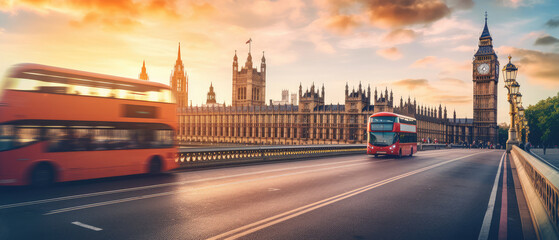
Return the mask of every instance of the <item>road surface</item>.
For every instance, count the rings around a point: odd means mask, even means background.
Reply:
[[[493,240],[508,233],[508,240],[522,237],[510,167],[502,150],[472,149],[447,149],[419,152],[412,157],[397,159],[385,157],[375,158],[364,155],[341,156],[301,161],[292,161],[174,172],[158,176],[133,176],[58,184],[50,189],[0,188],[0,239],[225,239],[229,238],[252,239],[477,239],[482,234]],[[506,192],[502,188],[504,171],[507,175]]]

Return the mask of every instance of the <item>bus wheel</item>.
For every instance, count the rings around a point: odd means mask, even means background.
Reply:
[[[399,151],[398,158],[401,158],[402,156],[402,150],[400,149]]]
[[[378,158],[379,155],[378,154],[374,154],[374,157],[377,158]]]
[[[155,156],[150,160],[149,165],[148,173],[151,174],[156,174],[161,172],[162,170],[162,162],[159,156]]]
[[[30,184],[35,187],[43,187],[48,186],[54,183],[55,178],[55,174],[54,169],[50,164],[46,163],[41,163],[36,166],[33,169],[31,173],[30,180]]]

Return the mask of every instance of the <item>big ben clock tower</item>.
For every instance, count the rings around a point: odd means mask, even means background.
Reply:
[[[482,33],[479,39],[478,49],[474,56],[473,65],[473,102],[474,134],[473,139],[477,142],[481,141],[485,143],[497,144],[497,90],[499,75],[499,65],[498,58],[493,48],[492,38],[487,27],[487,12],[485,18],[485,25]]]

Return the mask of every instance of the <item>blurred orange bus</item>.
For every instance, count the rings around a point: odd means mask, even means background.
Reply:
[[[35,64],[19,64],[10,69],[0,86],[0,185],[46,185],[56,182],[98,178],[143,173],[155,173],[172,169],[176,167],[177,148],[174,141],[174,130],[176,126],[176,105],[169,87],[163,84]]]

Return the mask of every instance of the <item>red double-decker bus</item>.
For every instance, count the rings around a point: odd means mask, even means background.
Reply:
[[[388,112],[382,112],[371,115],[368,122],[368,137],[367,154],[374,155],[375,157],[379,155],[395,155],[399,157],[406,155],[412,156],[417,150],[417,136],[416,119],[410,117]]]
[[[34,64],[19,64],[9,70],[0,87],[0,185],[47,185],[54,182],[97,178],[150,172],[155,173],[175,168],[177,150],[173,137],[176,126],[176,108],[170,88],[164,84]]]

